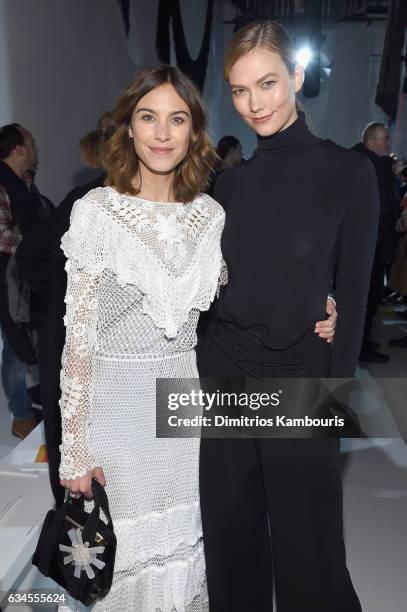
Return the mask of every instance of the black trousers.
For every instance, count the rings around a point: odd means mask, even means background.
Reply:
[[[202,439],[200,457],[200,493],[209,595],[210,612],[271,612],[273,608],[273,575],[278,612],[361,612],[361,607],[351,581],[346,565],[342,517],[342,492],[339,441],[335,439],[261,439]],[[329,365],[330,346],[311,332],[288,351],[273,351],[259,344],[249,332],[225,325],[214,319],[198,347],[198,368],[201,377],[265,377],[326,376]]]

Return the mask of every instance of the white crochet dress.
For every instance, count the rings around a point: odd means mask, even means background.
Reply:
[[[76,478],[95,466],[103,467],[107,482],[106,488],[118,543],[113,586],[106,598],[95,605],[94,611],[175,612],[200,612],[208,610],[198,484],[199,439],[161,439],[155,437],[155,378],[196,378],[196,326],[200,310],[207,310],[219,284],[227,279],[220,248],[220,239],[224,223],[224,211],[214,200],[203,194],[190,203],[154,203],[134,197],[121,195],[109,187],[93,189],[73,206],[70,230],[63,236],[62,247],[67,257],[68,285],[66,300],[66,319],[67,335],[61,371],[61,408],[63,429],[60,474],[63,479]]]

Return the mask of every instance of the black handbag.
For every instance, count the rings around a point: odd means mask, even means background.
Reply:
[[[94,507],[90,513],[85,511],[83,495],[78,500],[70,497],[57,509],[49,511],[46,516],[32,561],[42,574],[51,578],[60,585],[74,598],[88,606],[94,603],[97,599],[102,598],[109,592],[112,583],[116,548],[116,541],[106,493],[103,487],[93,478],[92,485]],[[100,509],[104,513],[107,523],[100,518]]]

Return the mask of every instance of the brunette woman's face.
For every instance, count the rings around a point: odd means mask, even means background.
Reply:
[[[135,151],[142,165],[154,173],[168,174],[174,171],[177,166],[185,157],[187,153],[191,133],[192,123],[191,113],[187,105],[178,94],[172,85],[168,83],[155,88],[139,100],[133,112],[129,128],[129,135],[133,140]]]
[[[265,48],[259,47],[252,50],[237,60],[230,69],[229,81],[233,102],[236,109],[245,122],[261,136],[268,136],[284,129],[294,122],[297,117],[295,102],[295,93],[301,89],[304,75],[302,67],[297,66],[293,75],[290,74],[280,55]]]

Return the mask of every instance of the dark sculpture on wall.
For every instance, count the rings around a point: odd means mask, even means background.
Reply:
[[[405,39],[405,29],[407,26],[407,5],[406,0],[392,0],[389,11],[383,52],[380,71],[379,81],[377,86],[375,102],[394,122],[396,120],[398,108],[400,87],[401,83],[401,71],[400,67]]]
[[[128,36],[130,29],[130,0],[117,0],[120,6],[124,23],[126,35]]]
[[[204,31],[202,43],[200,51],[196,60],[191,59],[187,45],[183,26],[179,0],[160,0],[158,14],[156,44],[159,60],[164,63],[170,63],[170,21],[172,21],[172,29],[174,41],[177,66],[195,82],[201,92],[204,86],[207,68],[211,35],[212,20],[214,0],[208,0]]]

